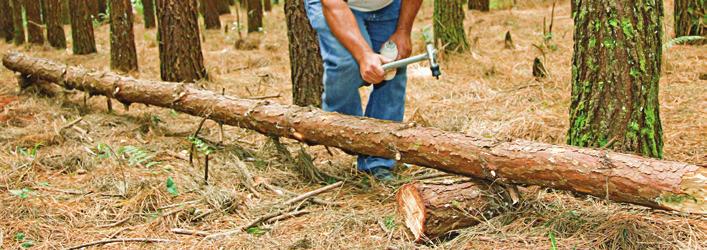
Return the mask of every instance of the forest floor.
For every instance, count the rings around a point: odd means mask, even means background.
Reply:
[[[129,111],[117,104],[113,113],[107,113],[104,97],[92,97],[84,104],[82,93],[69,93],[51,98],[32,93],[19,93],[13,73],[3,68],[0,73],[0,248],[9,249],[32,245],[37,248],[64,248],[104,238],[167,238],[178,243],[115,243],[108,248],[208,249],[222,247],[229,249],[461,249],[548,249],[555,243],[559,249],[707,249],[707,220],[703,217],[674,214],[536,187],[524,188],[522,203],[516,209],[459,232],[459,236],[448,241],[414,245],[396,212],[395,193],[398,185],[384,186],[355,171],[353,157],[333,148],[331,156],[322,146],[307,147],[290,140],[282,141],[295,156],[302,147],[315,158],[314,165],[322,171],[371,186],[365,189],[349,184],[318,197],[338,204],[334,205],[306,205],[308,214],[258,226],[219,241],[202,241],[201,237],[172,234],[169,229],[180,228],[215,232],[237,228],[287,199],[258,186],[258,197],[246,189],[235,163],[242,160],[258,182],[272,184],[300,194],[323,186],[302,176],[299,166],[284,159],[270,139],[254,132],[225,126],[224,148],[211,154],[209,185],[203,185],[203,155],[191,167],[187,159],[188,135],[194,131],[201,119],[160,108],[132,105]],[[523,1],[513,9],[493,10],[487,13],[468,12],[465,23],[472,48],[470,53],[444,56],[441,62],[444,76],[439,80],[432,79],[423,65],[411,66],[405,118],[443,129],[489,138],[519,138],[563,145],[568,124],[573,25],[568,1],[560,1],[555,11],[552,39],[544,56],[533,44],[543,45],[543,20],[551,21],[552,1]],[[235,14],[220,17],[229,30],[202,31],[205,62],[211,81],[199,84],[218,92],[224,87],[227,95],[250,97],[280,95],[271,101],[291,103],[286,27],[281,4],[276,6],[266,15],[264,33],[247,37],[247,43],[257,45],[253,50],[236,49]],[[707,82],[698,78],[707,72],[707,46],[675,46],[665,51],[660,97],[666,159],[707,165]],[[80,56],[47,47],[0,44],[0,51],[18,50],[32,55],[99,70],[109,70],[109,26],[96,27],[98,54]],[[159,80],[159,63],[155,29],[145,30],[138,16],[135,26],[140,72],[135,77]],[[415,26],[414,41],[417,53],[423,48],[422,30],[431,23],[432,3],[426,0]],[[149,157],[135,167],[112,154],[121,149],[138,149]],[[540,82],[531,73],[533,58],[542,57],[550,76]],[[218,142],[219,126],[207,120],[200,135]],[[666,1],[665,39],[672,37],[672,1]],[[412,166],[399,168],[398,173],[407,177],[433,171]],[[516,49],[503,49],[505,31],[511,31]],[[80,117],[81,121],[70,127],[61,128]]]

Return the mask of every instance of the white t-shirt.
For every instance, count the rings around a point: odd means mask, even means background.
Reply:
[[[395,0],[348,0],[348,4],[350,8],[359,11],[366,12],[375,11],[383,8],[387,6],[393,2]]]

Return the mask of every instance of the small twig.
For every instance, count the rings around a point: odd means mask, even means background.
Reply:
[[[86,192],[75,190],[66,190],[53,188],[49,187],[35,186],[33,188],[38,190],[42,190],[49,191],[58,192],[73,195],[84,195],[92,193],[90,192]]]
[[[287,213],[281,214],[283,215],[276,216],[267,220],[266,222],[268,223],[272,223],[286,219],[292,218],[306,214],[310,213],[310,211],[306,210],[296,210],[298,211],[294,211]]]
[[[203,118],[198,125],[197,128],[192,135],[192,137],[197,138],[198,138],[198,135],[202,128],[205,121],[209,118],[210,114],[207,115],[203,117]],[[192,167],[194,166],[193,161],[193,156],[195,149],[195,144],[193,143],[191,143],[191,145],[189,157],[189,162]]]
[[[299,195],[296,193],[280,187],[275,186],[269,183],[263,183],[261,184],[267,188],[267,189],[280,196],[283,196],[287,194],[287,195],[294,196]],[[340,205],[339,203],[326,201],[315,197],[311,199],[311,202],[322,205],[332,206],[336,206]]]
[[[224,139],[224,135],[223,122],[219,122],[219,145],[223,145]],[[222,88],[222,96],[225,96],[225,88]]]
[[[260,198],[260,196],[259,192],[255,189],[254,184],[253,178],[251,174],[248,170],[246,165],[235,156],[231,155],[234,160],[236,166],[239,171],[243,177],[244,181],[243,182],[246,187],[255,197]]]
[[[108,112],[111,113],[113,112],[112,103],[112,99],[109,97],[107,97],[106,101]]]
[[[209,236],[209,232],[205,231],[198,230],[194,230],[178,228],[172,228],[170,231],[175,234],[186,235],[200,236],[204,237]]]
[[[157,210],[162,210],[171,208],[180,206],[194,204],[198,202],[197,200],[191,200],[193,201],[188,201],[180,203],[168,205],[157,208]]]
[[[207,186],[208,185],[209,167],[209,154],[205,154],[205,159],[204,176],[204,182]]]
[[[130,220],[131,218],[129,215],[128,217],[119,221],[110,224],[104,225],[100,225],[96,227],[98,228],[109,228],[117,226],[122,224]]]
[[[67,250],[79,249],[91,246],[107,244],[112,243],[122,243],[133,242],[156,243],[179,243],[179,241],[163,239],[151,238],[121,238],[117,239],[106,239],[87,243],[68,248]]]
[[[239,228],[219,233],[211,234],[205,237],[206,240],[210,240],[217,239],[230,236],[231,235],[236,234],[247,229],[257,225],[262,222],[278,216],[292,211],[296,209],[296,206],[291,206],[289,208],[277,211],[264,215],[253,220],[243,226],[239,227]]]
[[[329,191],[335,188],[342,186],[345,183],[342,181],[340,181],[333,184],[328,185],[324,187],[308,192],[300,195],[284,202],[283,201],[283,205],[287,206],[307,199],[313,196],[315,196]]]
[[[163,151],[168,155],[174,158],[186,161],[188,161],[190,160],[186,157],[178,153],[173,152],[168,150]]]
[[[248,97],[244,99],[257,100],[263,100],[267,99],[278,98],[282,96],[278,93],[278,94],[262,96]]]
[[[63,126],[59,129],[59,133],[60,132],[73,126],[82,121],[82,119],[84,118],[80,117],[71,122]]]

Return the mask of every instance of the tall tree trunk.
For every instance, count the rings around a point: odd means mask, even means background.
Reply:
[[[87,6],[88,12],[91,17],[91,20],[99,20],[99,11],[98,0],[83,0]]]
[[[145,29],[148,29],[156,27],[155,12],[155,0],[141,0],[143,7],[143,20]]]
[[[138,65],[134,38],[132,18],[132,5],[130,0],[110,0],[110,34],[111,56],[111,69],[124,72],[138,71]]]
[[[55,48],[60,49],[66,49],[66,39],[65,34],[62,23],[62,13],[61,0],[45,0],[43,1],[45,13],[44,14],[46,22],[47,30],[47,39],[50,45]]]
[[[95,53],[97,52],[96,47],[91,17],[87,3],[89,1],[81,0],[69,0],[71,15],[71,23],[72,45],[74,54],[81,55]]]
[[[179,83],[142,80],[124,77],[108,72],[98,72],[16,53],[8,53],[2,60],[6,68],[21,73],[21,84],[25,85],[40,81],[53,82],[63,87],[111,97],[123,103],[140,103],[167,108],[197,116],[205,116],[217,122],[254,130],[265,135],[290,138],[309,144],[331,146],[359,154],[398,159],[400,162],[418,165],[501,184],[535,185],[587,194],[606,199],[662,209],[701,214],[707,214],[707,166],[660,160],[602,150],[541,143],[522,140],[500,141],[475,137],[460,133],[442,131],[438,129],[344,115],[319,109],[237,98]]]
[[[157,0],[158,29],[160,42],[159,46],[161,77],[164,81],[183,82],[193,82],[207,77],[207,73],[204,66],[200,40],[198,20],[198,10],[196,0]]]
[[[216,7],[219,15],[228,14],[232,13],[231,12],[229,4],[227,1],[228,0],[213,0]]]
[[[676,37],[687,36],[707,36],[707,1],[703,0],[675,0],[674,11],[675,31]],[[703,44],[707,43],[705,39],[702,40],[691,42],[691,44]]]
[[[205,29],[221,29],[221,23],[219,17],[219,11],[217,5],[224,0],[201,0],[201,11],[204,19]]]
[[[0,0],[0,36],[5,39],[5,41],[9,43],[13,40],[14,34],[13,15],[11,7],[9,0]]]
[[[13,36],[15,45],[20,45],[26,42],[25,32],[24,30],[23,10],[22,4],[23,0],[10,0],[11,9],[14,29],[14,34]]]
[[[108,9],[107,2],[109,0],[97,0],[97,6],[99,14],[100,17],[100,14],[104,14],[104,15],[108,13]]]
[[[489,11],[490,9],[490,1],[488,0],[468,0],[468,9],[472,10]]]
[[[465,16],[463,9],[463,0],[434,0],[434,6],[433,23],[435,42],[439,48],[444,48],[445,51],[454,52],[462,52],[468,50],[469,46],[465,33],[463,25],[463,21]]]
[[[62,20],[64,25],[70,25],[71,23],[71,16],[70,18],[71,12],[69,6],[69,0],[61,0],[62,10]]]
[[[270,12],[272,9],[272,4],[271,0],[263,0],[264,11],[266,12]]]
[[[638,153],[647,156],[661,158],[663,146],[658,97],[661,72],[663,4],[661,0],[646,0],[638,6],[629,1],[574,0],[574,21],[575,25],[571,107],[570,108],[570,128],[568,134],[568,144],[577,146],[611,148],[618,151]]]
[[[293,100],[294,105],[320,107],[322,101],[323,81],[323,64],[319,50],[319,45],[316,32],[311,26],[305,11],[305,7],[303,1],[295,0],[285,0],[284,8],[287,24],[287,32],[289,43],[289,50]]]
[[[263,11],[262,4],[261,0],[244,0],[247,4],[246,3],[247,15],[247,33],[256,32],[261,32],[263,25],[262,17],[263,19]]]
[[[41,6],[39,0],[25,0],[24,3],[25,8],[25,12],[27,19],[27,24],[28,42],[35,44],[44,44],[44,36],[42,28],[41,11]]]

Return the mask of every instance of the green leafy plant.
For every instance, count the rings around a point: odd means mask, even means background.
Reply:
[[[23,188],[21,189],[9,190],[10,194],[11,194],[14,196],[16,196],[22,199],[27,199],[31,195],[33,191],[31,189],[27,188]]]
[[[553,250],[557,250],[558,249],[556,239],[553,232],[551,230],[548,235],[549,238],[551,242],[551,248],[549,249]]]
[[[15,241],[19,242],[23,242],[19,245],[24,249],[26,249],[31,247],[34,246],[34,242],[31,240],[25,240],[26,236],[23,232],[17,232],[14,237]]]
[[[186,139],[190,142],[196,147],[197,151],[205,155],[209,155],[215,151],[215,148],[211,146],[210,145],[199,138],[194,136],[190,136]]]
[[[128,165],[130,166],[143,165],[146,167],[150,167],[160,163],[159,162],[153,161],[154,155],[152,155],[140,148],[132,146],[124,146],[119,149],[117,153],[119,155],[127,155]]]
[[[106,159],[111,157],[112,153],[112,148],[106,144],[104,143],[99,143],[96,148],[98,151],[99,152],[97,156],[100,159]]]
[[[255,226],[256,227],[251,227],[246,229],[246,232],[253,235],[258,236],[264,235],[266,232],[267,231],[259,227]]]
[[[387,230],[392,230],[396,228],[396,225],[395,220],[393,216],[387,216],[384,220],[384,224]]]
[[[43,145],[41,142],[40,143],[36,143],[33,147],[29,148],[21,147],[16,147],[16,153],[28,158],[35,159],[37,155],[39,150]]]
[[[173,179],[172,177],[168,177],[166,181],[166,184],[167,192],[174,196],[178,196],[179,194],[176,184]]]

